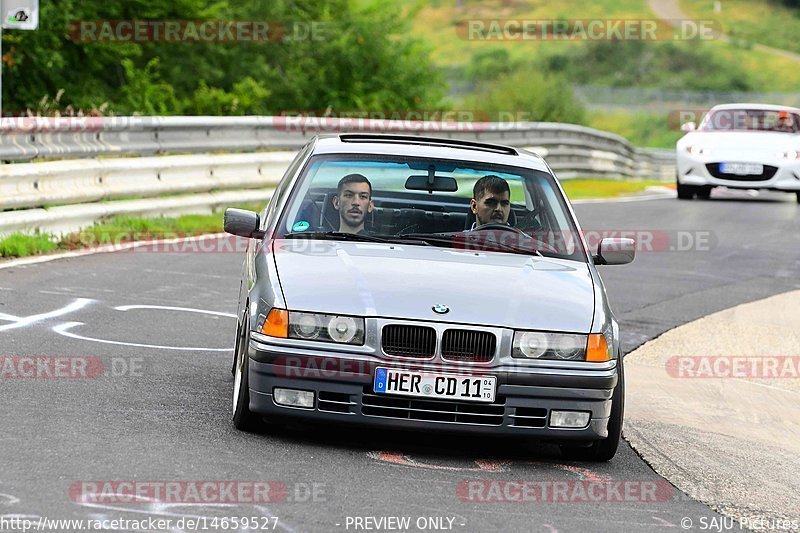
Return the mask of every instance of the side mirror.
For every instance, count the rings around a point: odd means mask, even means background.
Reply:
[[[227,208],[224,214],[224,231],[230,234],[242,237],[260,239],[264,237],[265,233],[260,230],[260,219],[258,214],[251,211],[233,208]]]
[[[627,238],[604,238],[598,243],[597,253],[594,257],[595,263],[599,265],[621,265],[633,262],[635,255],[635,240]]]
[[[689,122],[682,124],[680,129],[685,132],[691,132],[696,130],[696,123],[694,122]]]

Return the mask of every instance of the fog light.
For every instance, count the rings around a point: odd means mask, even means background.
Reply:
[[[314,408],[314,393],[310,391],[306,391],[280,388],[275,388],[273,392],[273,397],[276,404],[285,406],[307,408]]]
[[[560,428],[583,428],[588,425],[590,418],[590,412],[564,411],[551,411],[550,420],[550,426]]]

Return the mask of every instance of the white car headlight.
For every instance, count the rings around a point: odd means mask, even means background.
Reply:
[[[781,155],[782,158],[793,160],[800,159],[800,151],[794,150],[788,150],[790,151],[783,152]]]
[[[364,319],[354,317],[289,311],[289,338],[348,344],[363,345],[365,328]]]
[[[565,334],[528,331],[516,331],[514,335],[512,356],[516,358],[582,361],[586,359],[586,352],[588,336],[579,334]]]
[[[347,317],[337,316],[330,320],[327,330],[330,338],[337,342],[343,343],[347,343],[354,339],[359,331],[355,318]]]

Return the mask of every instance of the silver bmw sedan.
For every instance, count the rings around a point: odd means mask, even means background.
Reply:
[[[620,437],[624,406],[624,376],[618,328],[596,266],[628,263],[634,259],[635,243],[629,239],[602,239],[595,250],[588,250],[573,211],[551,169],[542,158],[524,150],[487,143],[399,135],[341,134],[316,136],[297,154],[262,213],[229,208],[224,215],[226,232],[250,239],[242,271],[234,361],[233,422],[239,430],[293,419],[416,430],[464,432],[513,436],[557,442],[570,460],[607,461],[615,455]]]

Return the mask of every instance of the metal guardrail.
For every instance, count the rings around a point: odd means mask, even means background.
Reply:
[[[0,212],[0,234],[22,230],[68,232],[113,213],[160,214],[166,199],[156,197],[173,194],[185,195],[180,199],[171,199],[173,209],[197,209],[217,203],[220,191],[236,192],[237,201],[266,200],[296,151],[314,134],[354,131],[390,132],[493,142],[531,149],[543,156],[562,179],[578,176],[673,178],[674,172],[674,152],[637,149],[620,136],[576,125],[549,123],[501,123],[392,121],[338,118],[328,119],[299,117],[128,117],[37,119],[4,118],[0,123],[0,160],[19,162],[0,166],[0,210],[16,210]],[[132,197],[152,200],[123,200]],[[30,162],[44,159],[61,161]]]
[[[438,136],[500,143],[516,146],[530,146],[543,148],[555,158],[589,159],[603,152],[620,156],[623,163],[617,170],[634,169],[637,150],[627,140],[617,135],[571,124],[541,123],[433,122],[290,116],[209,117],[154,117],[3,118],[0,122],[0,160],[19,161],[130,155],[144,156],[182,153],[229,152],[298,149],[314,134],[354,131],[385,132]]]
[[[282,151],[245,154],[213,154],[134,158],[86,159],[0,166],[0,209],[14,209],[86,203],[136,197],[145,198],[174,194],[204,193],[219,190],[262,188],[274,187],[293,157],[295,153]]]

